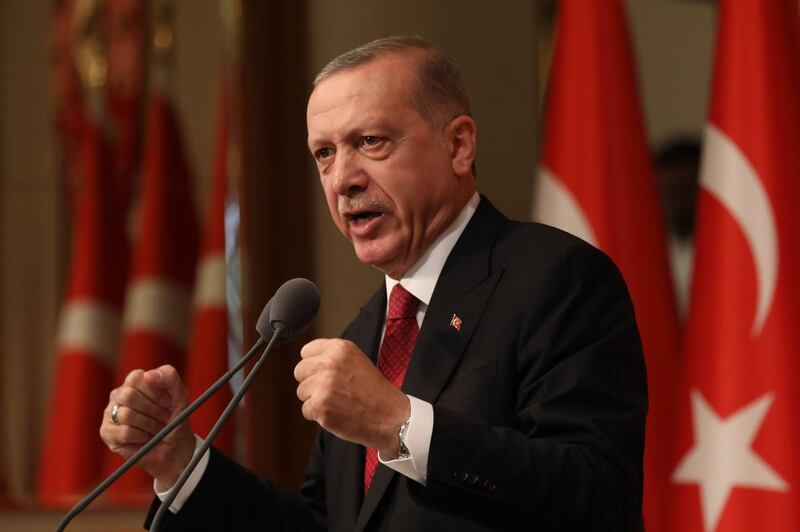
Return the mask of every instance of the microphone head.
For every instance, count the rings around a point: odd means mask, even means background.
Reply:
[[[273,331],[282,326],[278,343],[284,343],[300,335],[316,315],[320,304],[320,297],[317,287],[309,280],[302,278],[295,278],[284,283],[276,292],[270,302],[269,319]]]
[[[268,343],[271,339],[274,333],[270,321],[270,311],[273,299],[268,301],[264,307],[257,321],[256,327],[255,327],[260,336],[263,341]]]

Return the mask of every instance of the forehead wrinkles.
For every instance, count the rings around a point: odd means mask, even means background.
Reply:
[[[357,87],[331,85],[327,87],[319,87],[311,96],[307,110],[308,146],[339,139],[333,137],[336,137],[349,134],[351,129],[364,120],[365,112],[370,106],[363,90]]]
[[[348,103],[310,115],[308,120],[308,142],[310,148],[331,144],[335,145],[353,142],[356,138],[366,135],[376,135],[385,137],[396,138],[403,132],[408,133],[409,123],[406,109],[397,106],[363,105],[359,102]]]
[[[416,89],[419,82],[415,70],[401,67],[396,58],[384,58],[358,67],[333,74],[319,83],[310,96],[307,113],[309,136],[318,132],[311,129],[329,125],[338,126],[340,120],[345,123],[362,123],[390,113],[397,113],[395,119],[401,119],[404,113],[410,111],[419,113],[416,102]]]
[[[317,142],[331,140],[330,137],[340,134],[341,130],[345,125],[352,124],[358,116],[358,106],[354,95],[344,100],[335,101],[331,99],[314,105],[310,103],[307,116],[308,137],[309,145]]]

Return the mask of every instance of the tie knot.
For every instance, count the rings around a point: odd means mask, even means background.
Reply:
[[[417,309],[419,304],[419,300],[398,283],[393,287],[390,297],[387,319],[415,318]]]

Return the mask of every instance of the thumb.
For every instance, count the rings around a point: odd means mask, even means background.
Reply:
[[[147,384],[155,388],[162,390],[168,394],[173,405],[185,402],[188,394],[185,386],[182,382],[176,369],[170,365],[164,365],[157,368],[145,372],[143,376]]]

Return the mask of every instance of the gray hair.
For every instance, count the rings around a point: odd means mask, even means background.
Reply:
[[[378,39],[358,47],[331,60],[317,75],[314,80],[315,87],[322,81],[338,72],[352,69],[388,55],[410,53],[421,54],[416,69],[418,83],[411,89],[410,98],[420,114],[436,132],[440,132],[442,127],[456,117],[463,115],[472,116],[466,86],[458,68],[446,54],[418,36],[392,36]]]

